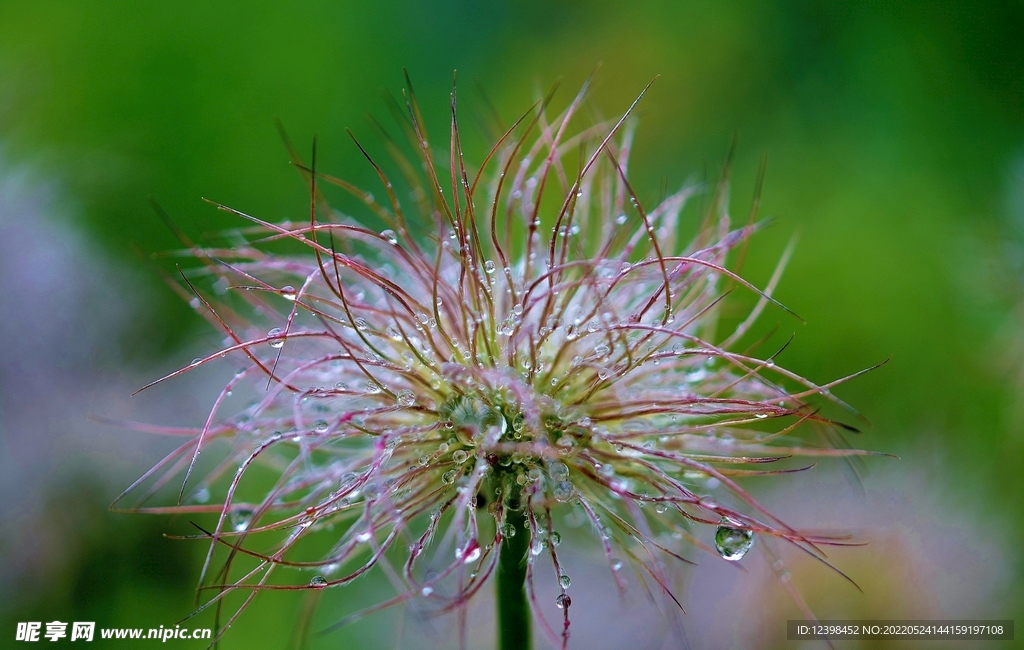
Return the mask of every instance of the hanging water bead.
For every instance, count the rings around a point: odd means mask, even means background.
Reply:
[[[571,598],[566,594],[561,594],[555,599],[556,606],[560,609],[568,608],[571,604]]]
[[[415,395],[412,390],[406,389],[401,391],[397,395],[397,399],[400,406],[407,407],[413,406],[416,402]]]
[[[460,449],[453,453],[453,461],[460,464],[467,460],[469,454],[465,451]]]
[[[329,425],[327,421],[322,419],[315,422],[313,429],[315,433],[323,434],[327,432],[329,428]]]
[[[322,576],[318,575],[312,578],[309,583],[309,587],[314,587],[321,588],[327,586],[328,582],[326,578]]]
[[[285,286],[281,287],[280,291],[283,298],[290,301],[295,301],[297,298],[297,293],[295,288],[289,284]]]
[[[555,462],[550,464],[549,469],[549,473],[552,478],[560,480],[563,480],[567,478],[569,474],[569,468],[563,462]]]
[[[723,559],[731,561],[740,561],[754,544],[753,531],[732,527],[733,522],[727,518],[723,518],[716,531],[715,538],[715,547]]]
[[[530,548],[530,552],[533,556],[537,556],[543,551],[544,547],[544,542],[540,539],[535,537],[532,541]]]
[[[267,336],[273,340],[269,340],[269,345],[273,348],[279,349],[283,346],[285,342],[284,338],[274,338],[282,336],[282,330],[279,328],[273,328],[268,331]]]
[[[564,574],[559,577],[559,582],[560,586],[564,589],[568,589],[571,584],[571,578],[567,575]]]
[[[567,481],[559,481],[553,489],[553,495],[556,500],[563,503],[569,501],[573,494],[573,486],[571,482]]]
[[[241,510],[236,510],[231,513],[231,520],[233,527],[236,532],[243,532],[248,528],[253,512],[247,509],[239,509]]]
[[[397,244],[397,238],[396,234],[392,229],[386,229],[381,232],[381,236],[383,236],[389,243],[393,245]]]

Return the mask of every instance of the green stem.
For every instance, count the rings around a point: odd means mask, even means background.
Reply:
[[[498,637],[500,650],[531,650],[531,615],[526,592],[526,564],[530,541],[530,536],[525,526],[526,516],[522,510],[516,511],[508,510],[506,514],[506,525],[515,530],[515,535],[506,535],[503,539],[500,547],[497,571],[497,581]]]

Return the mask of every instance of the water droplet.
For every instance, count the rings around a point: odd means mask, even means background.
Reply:
[[[549,537],[550,543],[554,546],[559,546],[561,543],[561,537],[560,533],[556,531],[552,531]]]
[[[401,391],[397,395],[397,399],[400,406],[407,407],[413,406],[416,402],[415,395],[412,390],[406,389]]]
[[[363,331],[368,328],[368,324],[366,320],[362,318],[355,318],[354,323],[357,330]]]
[[[568,608],[571,604],[571,598],[566,594],[561,594],[555,599],[556,606],[560,609]]]
[[[618,571],[622,568],[623,564],[622,560],[616,558],[612,559],[611,567],[613,571]]]
[[[474,544],[472,548],[464,553],[462,560],[464,564],[468,564],[478,560],[481,555],[481,548],[477,545]]]
[[[667,511],[667,507],[665,503],[658,503],[655,507],[655,511],[659,514],[663,514]]]
[[[434,591],[432,587],[428,586],[424,586],[421,590],[421,595],[424,597],[430,597],[433,592]]]
[[[242,532],[248,529],[253,514],[251,510],[245,509],[233,510],[230,516],[233,528],[237,532]]]
[[[327,421],[322,419],[316,421],[313,427],[313,431],[320,434],[326,433],[329,429],[329,425]]]
[[[456,474],[456,470],[447,470],[442,476],[442,481],[446,484],[450,484],[454,482]]]
[[[468,453],[465,451],[460,449],[453,453],[453,460],[457,463],[463,463],[468,457]]]
[[[284,346],[285,340],[284,338],[273,338],[274,337],[280,337],[283,333],[280,328],[273,328],[268,331],[267,336],[273,339],[269,341],[269,345],[273,348],[279,349]]]
[[[399,342],[402,338],[401,332],[397,328],[393,326],[388,326],[386,330],[386,334],[392,339]]]
[[[381,234],[389,243],[393,245],[397,244],[397,238],[396,233],[390,229],[386,229],[381,232]]]
[[[491,274],[495,272],[496,266],[494,262],[490,260],[486,260],[484,266],[485,270],[487,274]]]
[[[297,293],[295,288],[289,284],[285,286],[281,287],[280,291],[283,298],[290,301],[295,301],[297,298]]]
[[[381,392],[381,386],[376,382],[368,379],[365,383],[365,391],[370,394],[376,394]]]
[[[573,486],[571,482],[567,481],[560,481],[553,489],[553,495],[556,500],[563,503],[569,501],[573,494]]]
[[[317,575],[312,578],[309,583],[309,587],[314,587],[321,588],[327,586],[328,581],[324,576]]]
[[[371,536],[369,532],[363,531],[355,536],[355,541],[359,543],[364,543],[370,540]]]
[[[549,465],[549,473],[552,478],[561,480],[567,478],[569,474],[569,469],[563,462],[554,462]]]
[[[716,530],[715,539],[715,547],[723,559],[731,561],[737,561],[743,558],[744,556],[754,544],[754,539],[752,531],[732,527],[730,519],[724,518]]]
[[[625,223],[627,219],[627,215],[625,214],[619,214],[615,219],[615,223],[621,225]]]
[[[194,494],[193,499],[198,503],[205,503],[209,501],[211,495],[209,489],[205,488],[199,488]]]
[[[563,589],[568,589],[571,584],[571,578],[567,575],[564,574],[559,577],[559,583]]]

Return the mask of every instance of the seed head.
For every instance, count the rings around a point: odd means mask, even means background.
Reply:
[[[757,289],[729,268],[758,224],[731,226],[724,182],[713,189],[706,214],[688,222],[683,210],[700,187],[686,186],[653,205],[640,201],[625,172],[634,130],[629,115],[574,128],[586,89],[553,118],[546,99],[508,128],[476,168],[463,160],[453,91],[449,150],[440,156],[431,146],[410,88],[403,125],[417,154],[410,159],[389,139],[385,143],[403,181],[394,183],[357,142],[383,183],[383,200],[323,172],[292,157],[310,187],[310,216],[304,221],[275,223],[219,205],[250,224],[227,235],[225,246],[190,249],[199,266],[182,275],[182,289],[201,314],[227,335],[225,347],[170,377],[226,357],[246,362],[215,399],[207,422],[154,471],[184,475],[181,510],[217,513],[204,579],[217,588],[210,604],[236,589],[322,589],[350,582],[380,564],[398,592],[381,607],[421,598],[441,613],[463,608],[495,571],[499,546],[507,537],[527,536],[527,589],[542,628],[557,645],[567,641],[571,582],[557,556],[566,516],[589,523],[616,584],[624,587],[623,563],[674,600],[665,561],[686,561],[684,544],[698,543],[706,526],[722,559],[739,561],[759,537],[781,538],[820,558],[819,545],[835,540],[801,534],[761,507],[736,481],[740,477],[794,471],[788,457],[860,453],[800,443],[801,431],[835,432],[811,403],[816,397],[840,403],[825,387],[736,348],[765,309],[782,308],[771,296],[788,253],[765,290]],[[330,183],[357,197],[386,229],[369,228],[328,206],[322,190]],[[724,332],[718,317],[724,297],[734,289],[751,292],[757,302],[747,316]],[[213,579],[208,575],[217,546],[255,559],[256,567],[236,576],[225,567]],[[540,603],[532,584],[542,561],[552,566],[558,599]],[[196,457],[221,440],[232,452],[197,481]],[[303,539],[317,534],[332,540],[327,554],[303,556]],[[543,616],[557,606],[565,625],[558,635]],[[199,504],[219,489],[225,495],[218,505]],[[302,579],[280,569],[315,570]],[[263,478],[248,479],[258,465]]]

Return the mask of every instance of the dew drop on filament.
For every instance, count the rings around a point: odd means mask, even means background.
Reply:
[[[231,520],[233,528],[237,532],[242,532],[248,529],[252,515],[251,510],[236,510],[231,513]]]
[[[397,394],[397,399],[400,406],[407,407],[413,406],[415,404],[416,400],[415,394],[410,390],[406,389],[401,391]]]
[[[267,332],[267,336],[273,339],[268,342],[272,348],[279,349],[283,346],[285,342],[285,338],[273,338],[274,337],[280,337],[283,331],[279,328],[273,328]]]
[[[723,559],[731,561],[740,561],[755,543],[752,531],[733,527],[733,522],[724,517],[716,530],[715,539],[715,547]]]
[[[309,583],[309,586],[314,587],[321,588],[327,586],[328,582],[323,576],[317,575],[312,578]]]

